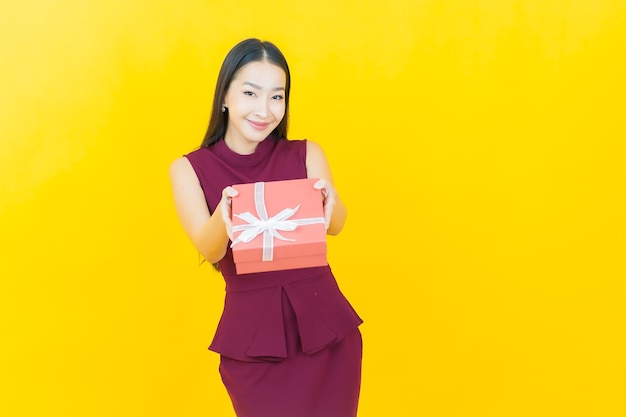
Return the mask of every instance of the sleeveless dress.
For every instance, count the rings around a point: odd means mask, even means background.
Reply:
[[[361,377],[362,343],[358,326],[363,322],[341,292],[329,266],[237,275],[229,247],[219,264],[226,286],[224,309],[209,349],[220,354],[220,373],[238,417],[356,417]],[[220,202],[222,189],[233,184],[306,178],[306,141],[270,138],[259,143],[254,153],[249,155],[240,155],[229,149],[223,139],[207,148],[201,148],[186,155],[197,176],[212,214]]]

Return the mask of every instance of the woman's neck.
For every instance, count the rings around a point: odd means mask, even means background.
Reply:
[[[228,148],[234,152],[242,155],[246,155],[253,154],[260,142],[256,142],[250,141],[243,139],[238,140],[227,134],[226,133],[224,140]]]

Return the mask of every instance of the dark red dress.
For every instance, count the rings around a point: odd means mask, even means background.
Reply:
[[[352,417],[356,415],[360,388],[362,351],[361,336],[358,327],[362,322],[339,289],[329,266],[260,273],[237,275],[232,258],[232,252],[230,248],[219,264],[226,286],[224,309],[210,349],[221,354],[220,372],[238,417]],[[241,155],[230,150],[222,139],[208,148],[201,148],[187,155],[204,191],[209,208],[213,213],[220,200],[223,188],[233,184],[306,178],[306,142],[269,138],[260,143],[253,154]]]

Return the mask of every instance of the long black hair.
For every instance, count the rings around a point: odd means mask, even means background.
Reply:
[[[224,137],[228,121],[228,110],[222,111],[224,99],[232,80],[239,69],[250,62],[261,61],[267,61],[278,66],[284,71],[286,76],[285,95],[285,113],[283,119],[270,135],[276,138],[287,138],[290,88],[290,71],[286,60],[281,51],[272,43],[254,38],[250,38],[242,41],[233,47],[227,55],[220,69],[213,101],[213,105],[208,129],[200,147],[208,147],[220,139]]]

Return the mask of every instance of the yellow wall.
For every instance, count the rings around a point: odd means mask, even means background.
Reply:
[[[364,318],[365,358],[360,416],[625,416],[624,383],[625,210],[624,183],[626,2],[619,0],[447,0],[222,2],[163,0],[105,1],[31,0],[0,3],[0,335],[0,416],[233,416],[217,372],[217,355],[206,351],[220,312],[223,294],[222,279],[207,266],[200,266],[174,215],[167,176],[169,161],[197,146],[205,130],[217,69],[230,46],[250,35],[274,41],[287,54],[293,73],[291,138],[311,137],[325,147],[351,216],[342,236],[330,239],[330,258],[341,286]]]

